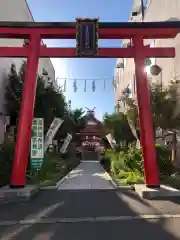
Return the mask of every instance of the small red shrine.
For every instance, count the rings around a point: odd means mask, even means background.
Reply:
[[[83,129],[78,133],[77,134],[77,151],[81,153],[81,156],[83,160],[98,160],[100,159],[100,155],[101,153],[104,149],[103,135],[104,129],[102,122],[99,121],[95,116],[94,108],[93,110],[89,110],[89,108],[85,117],[86,121],[86,123],[84,129]],[[94,158],[92,159],[89,158]]]

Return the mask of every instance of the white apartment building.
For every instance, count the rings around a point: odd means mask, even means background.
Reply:
[[[0,21],[17,21],[30,22],[34,21],[33,17],[29,8],[26,0],[0,0]],[[4,132],[6,119],[5,114],[6,116],[6,111],[4,106],[5,102],[4,97],[4,91],[6,84],[5,77],[9,72],[11,64],[13,63],[17,66],[17,71],[21,64],[24,59],[16,58],[0,58],[0,143],[3,141],[4,137]],[[39,64],[38,71],[40,75],[44,75],[45,79],[49,81],[55,81],[55,71],[51,61],[50,58],[43,58],[45,59],[40,59]],[[6,39],[0,39],[0,46],[21,46],[24,44],[24,40]]]
[[[148,81],[152,82],[156,82],[165,86],[169,84],[171,80],[180,80],[180,34],[174,39],[168,39],[146,40],[144,41],[145,45],[147,44],[153,47],[175,47],[176,53],[175,58],[163,58],[151,59],[152,65],[156,64],[162,69],[161,73],[157,76],[152,76],[150,73],[150,67],[146,67],[147,77],[148,75]],[[114,73],[115,81],[117,87],[115,93],[115,97],[116,105],[119,105],[119,110],[123,112],[126,110],[124,103],[120,100],[122,96],[122,91],[127,88],[131,89],[130,90],[130,94],[132,98],[136,99],[135,71],[134,60],[132,59],[118,59]],[[166,21],[180,21],[180,0],[144,0],[145,9],[144,12],[144,19],[143,21],[147,22]],[[131,13],[129,17],[129,22],[142,22],[142,16],[141,0],[134,0]],[[157,143],[164,144],[172,142],[172,136],[168,136],[164,140],[160,138],[156,140]],[[127,47],[127,44],[131,42],[128,40],[122,40],[122,47]],[[157,132],[157,136],[161,136],[161,132]],[[178,145],[180,143],[178,137]],[[179,151],[178,156],[180,155]]]
[[[153,47],[164,47],[162,46],[171,47],[175,47],[176,51],[176,56],[174,59],[168,58],[160,59],[162,58],[155,59],[151,59],[152,64],[157,64],[162,68],[162,72],[156,77],[151,75],[148,68],[147,69],[148,80],[155,82],[163,83],[163,85],[167,85],[172,79],[176,80],[180,80],[180,34],[173,40],[168,39],[146,40],[144,44],[149,44]],[[145,9],[144,22],[163,21],[180,21],[180,0],[144,0]],[[114,74],[117,86],[115,94],[116,105],[121,97],[123,91],[126,87],[130,87],[132,97],[136,97],[135,80],[134,59],[118,59],[117,62]],[[134,0],[134,2],[131,13],[129,18],[129,22],[142,22],[141,0]],[[122,43],[122,47],[126,47],[126,44],[131,41],[125,40]],[[124,107],[122,102],[119,102],[122,111],[124,111]]]

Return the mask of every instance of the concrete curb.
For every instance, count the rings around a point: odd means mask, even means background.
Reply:
[[[80,164],[78,166],[69,172],[69,173],[56,183],[56,185],[43,187],[40,187],[41,190],[54,190],[58,189],[61,184],[66,180],[67,180],[67,179],[70,175],[71,174],[78,168]]]
[[[28,201],[36,195],[39,191],[39,187],[35,185],[28,185],[23,188],[13,189],[6,186],[0,189],[0,204],[9,203],[20,202],[24,201]]]
[[[138,195],[143,198],[150,199],[167,198],[176,197],[180,197],[180,192],[179,190],[169,186],[163,185],[159,186],[161,187],[157,189],[152,188],[148,188],[145,184],[135,184],[135,190]]]

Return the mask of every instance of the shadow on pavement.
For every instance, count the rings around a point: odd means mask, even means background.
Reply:
[[[38,196],[28,203],[14,204],[7,204],[3,214],[9,215],[8,219],[11,220],[15,217],[22,220],[28,216],[32,216],[34,218],[41,212],[53,206],[58,206],[49,212],[44,212],[40,219],[67,218],[97,217],[124,216],[136,216],[147,213],[152,214],[155,210],[150,206],[131,192],[106,190],[96,191],[90,190],[92,191],[44,191]],[[175,240],[180,239],[179,226],[180,221],[178,219],[174,220],[170,219],[143,220],[137,220],[127,219],[129,220],[103,221],[97,221],[87,222],[83,221],[74,223],[49,223],[29,225],[18,225],[11,227],[0,228],[0,235],[5,230],[10,233],[13,232],[10,239],[27,240],[55,240],[59,239],[68,240],[72,239],[85,240],[102,240],[116,239],[119,238],[128,240],[137,239],[152,239]],[[61,202],[65,203],[62,205],[56,205]],[[170,233],[174,231],[174,235]],[[1,218],[2,220],[2,214],[0,214]],[[18,217],[18,211],[20,215]],[[0,211],[2,210],[2,205]]]

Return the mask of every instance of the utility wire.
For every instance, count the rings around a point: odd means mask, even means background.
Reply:
[[[110,80],[114,79],[114,77],[110,77],[100,78],[64,78],[66,77],[62,78],[57,77],[56,80],[67,80],[74,81],[75,80],[80,81],[78,80],[82,81],[86,81],[84,80],[89,81],[104,80]]]

